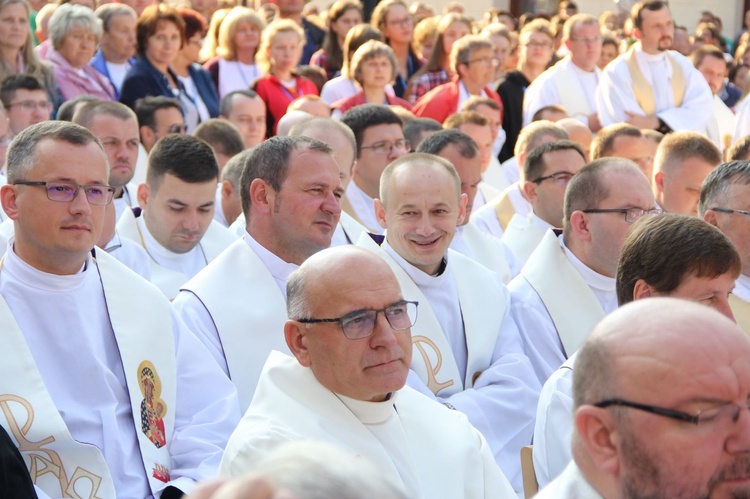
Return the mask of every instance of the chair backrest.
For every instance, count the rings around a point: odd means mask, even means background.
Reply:
[[[537,493],[539,488],[533,464],[533,445],[523,446],[520,452],[524,493],[526,499],[530,499]]]

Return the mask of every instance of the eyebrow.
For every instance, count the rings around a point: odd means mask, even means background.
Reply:
[[[165,202],[172,204],[178,205],[184,207],[188,207],[190,206],[186,203],[180,200],[176,199],[169,199]],[[199,208],[202,207],[209,207],[214,205],[216,201],[212,201],[208,202],[198,206]]]

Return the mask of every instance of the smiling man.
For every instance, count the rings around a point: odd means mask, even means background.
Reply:
[[[414,326],[412,341],[419,354],[412,357],[409,385],[430,397],[466,414],[471,422],[487,439],[498,464],[517,490],[521,488],[519,453],[521,447],[528,444],[533,423],[533,415],[540,386],[524,353],[517,329],[509,315],[509,295],[499,275],[448,247],[466,214],[467,195],[461,193],[461,180],[455,168],[445,159],[430,154],[414,153],[391,163],[382,174],[379,198],[375,202],[376,216],[387,232],[385,239],[364,235],[357,244],[377,252],[389,263],[406,295],[420,302],[420,322]]]
[[[451,411],[405,386],[412,354],[412,340],[410,332],[417,318],[418,303],[406,299],[393,272],[381,258],[362,248],[343,246],[322,251],[310,258],[290,276],[287,287],[289,321],[284,325],[283,335],[294,359],[274,351],[265,364],[253,402],[229,442],[222,463],[222,473],[237,476],[248,472],[273,449],[290,440],[317,440],[337,445],[353,458],[367,458],[378,467],[381,474],[403,487],[407,497],[417,499],[448,497],[472,499],[516,497],[511,487],[494,462],[486,441],[460,412]]]
[[[218,180],[218,166],[212,149],[204,142],[193,137],[173,134],[157,141],[149,156],[149,164],[146,182],[138,186],[138,201],[143,210],[140,217],[136,218],[132,210],[126,210],[118,222],[117,229],[121,236],[135,241],[144,247],[151,259],[152,281],[168,298],[173,299],[181,286],[221,253],[235,238],[228,230],[213,220],[215,205],[215,193]]]
[[[244,158],[245,165],[240,180],[240,194],[246,223],[242,238],[230,246],[224,253],[184,286],[174,303],[176,309],[212,354],[215,360],[237,386],[242,411],[246,410],[252,399],[260,372],[268,356],[274,350],[289,352],[280,333],[286,320],[286,279],[297,267],[315,253],[329,247],[341,213],[338,200],[343,194],[338,165],[329,146],[313,138],[298,136],[294,137],[274,137],[263,142]]]

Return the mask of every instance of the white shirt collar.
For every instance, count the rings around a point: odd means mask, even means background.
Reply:
[[[434,287],[445,281],[448,277],[447,254],[442,258],[445,263],[443,272],[436,276],[428,274],[410,263],[399,254],[389,245],[386,239],[382,246],[383,250],[393,258],[398,263],[419,288],[428,287]]]
[[[82,287],[88,275],[87,270],[91,268],[88,264],[91,257],[90,253],[79,271],[75,274],[69,275],[62,275],[50,274],[37,269],[22,259],[15,253],[14,246],[14,236],[9,239],[7,250],[1,270],[18,281],[22,282],[31,287],[42,290],[55,291],[74,291]]]
[[[290,274],[300,267],[295,264],[286,262],[263,246],[248,233],[244,232],[243,238],[248,246],[253,250],[272,275],[279,285],[283,295],[286,299],[286,289],[285,284]]]
[[[587,284],[592,288],[602,291],[610,292],[615,291],[616,280],[613,278],[605,276],[593,270],[579,260],[577,256],[572,253],[563,242],[563,237],[561,234],[558,238],[561,246],[564,250],[568,259],[573,266],[581,275]]]
[[[387,400],[380,402],[373,402],[354,399],[334,392],[334,393],[341,401],[363,424],[370,425],[382,423],[388,419],[394,412],[394,403],[397,396],[397,392],[391,393]]]
[[[546,233],[547,230],[551,229],[555,229],[555,227],[539,217],[532,210],[529,215],[531,221],[533,225],[537,227],[541,232]]]

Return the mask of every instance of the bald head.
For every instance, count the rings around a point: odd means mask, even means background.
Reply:
[[[342,123],[329,118],[312,117],[294,125],[289,132],[289,136],[305,136],[317,139],[327,144],[333,149],[335,158],[339,166],[342,185],[346,189],[350,180],[356,157],[356,142],[354,134],[350,128]]]

